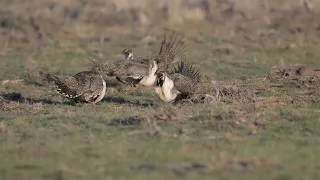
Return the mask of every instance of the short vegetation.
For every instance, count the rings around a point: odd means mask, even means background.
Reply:
[[[159,1],[139,0],[68,0],[64,1],[46,0],[35,0],[25,1],[11,0],[0,2],[0,121],[0,179],[189,179],[276,179],[280,180],[305,179],[319,179],[320,93],[320,29],[319,18],[320,4],[316,1],[280,0],[245,0],[241,1],[215,0],[163,0]],[[122,49],[131,48],[137,56],[150,55],[158,52],[164,27],[183,33],[187,47],[187,59],[202,75],[195,94],[174,104],[162,102],[156,95],[154,88],[132,87],[120,83],[113,78],[106,77],[107,89],[104,99],[95,105],[70,102],[55,91],[50,83],[44,83],[42,78],[36,72],[43,71],[62,76],[72,75],[89,69],[88,56],[103,61],[123,59]]]

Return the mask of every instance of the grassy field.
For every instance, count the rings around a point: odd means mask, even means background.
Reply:
[[[34,0],[27,4],[23,4],[16,1],[1,1],[0,38],[3,42],[0,53],[0,179],[178,179],[274,179],[281,180],[320,179],[320,145],[320,78],[315,76],[310,77],[303,74],[296,74],[294,65],[300,64],[310,68],[320,68],[320,26],[317,21],[317,3],[311,10],[283,0],[280,5],[273,2],[261,9],[252,8],[261,6],[248,1],[230,9],[226,1],[213,1],[210,5],[211,9],[206,11],[198,4],[199,10],[185,10],[186,6],[203,1],[192,1],[177,10],[177,3],[169,4],[169,16],[151,16],[152,9],[147,1],[135,0],[136,4],[127,4],[122,1],[105,1],[95,0],[90,3],[86,1],[44,1]],[[123,58],[120,53],[125,48],[132,48],[137,55],[149,55],[158,51],[160,40],[164,27],[179,31],[184,34],[188,48],[188,61],[201,70],[202,78],[197,95],[191,100],[174,106],[160,101],[153,89],[141,88],[135,90],[121,84],[109,77],[106,97],[96,105],[73,105],[54,91],[51,85],[41,83],[33,73],[37,70],[42,70],[59,75],[71,75],[89,68],[86,57],[93,57],[101,61],[109,61]],[[111,3],[116,3],[117,11],[106,15],[104,11],[92,11],[96,7],[112,8]],[[217,81],[220,88],[220,98],[215,98],[216,92],[211,81]],[[141,13],[138,19],[132,17],[135,11]],[[67,14],[61,15],[61,7],[68,7],[63,10]],[[167,5],[169,1],[158,1]],[[23,10],[23,5],[30,8]]]

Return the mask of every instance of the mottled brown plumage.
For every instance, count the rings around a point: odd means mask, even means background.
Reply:
[[[116,61],[112,63],[103,63],[96,61],[98,60],[91,59],[91,64],[92,62],[93,67],[99,67],[103,69],[103,73],[107,75],[112,77],[115,76],[117,80],[118,80],[124,84],[128,85],[132,85],[132,86],[137,84],[145,77],[149,74],[150,68],[146,63],[137,62],[133,61],[123,60]]]
[[[183,37],[174,31],[169,37],[165,31],[158,55],[154,56],[133,57],[132,50],[128,49],[124,49],[122,53],[125,55],[125,60],[122,60],[110,63],[100,63],[96,61],[93,61],[94,66],[99,66],[104,68],[105,73],[109,76],[114,76],[121,82],[128,85],[133,85],[140,84],[144,86],[151,86],[155,85],[156,80],[158,72],[164,72],[168,70],[169,64],[176,62],[176,61],[185,57],[186,48],[183,41]]]
[[[76,101],[74,102],[86,103],[90,103],[94,104],[102,100],[105,94],[106,88],[106,83],[102,77],[99,72],[98,72],[93,69],[94,70],[80,72],[73,76],[69,76],[59,77],[55,75],[47,73],[45,76],[48,81],[53,82],[56,86],[56,90],[61,94],[70,99],[74,99]]]
[[[199,71],[194,68],[190,65],[185,62],[187,61],[181,61],[177,68],[175,67],[172,71],[168,73],[164,72],[158,75],[157,86],[155,90],[158,95],[160,99],[166,102],[173,102],[182,99],[187,98],[195,92],[197,85],[200,81],[200,75]]]

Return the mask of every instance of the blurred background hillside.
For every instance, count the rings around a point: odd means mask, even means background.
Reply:
[[[30,0],[1,0],[0,5],[0,39],[2,43],[2,49],[8,51],[19,48],[38,47],[45,45],[51,45],[64,48],[73,46],[82,40],[87,43],[101,43],[116,40],[120,37],[133,36],[143,37],[147,35],[161,33],[164,26],[185,31],[192,39],[192,33],[202,33],[223,39],[229,39],[236,36],[242,39],[264,41],[272,39],[278,41],[279,37],[274,35],[278,33],[287,35],[301,33],[320,32],[320,23],[317,19],[320,6],[320,1],[290,0],[159,0],[155,1],[149,0]],[[198,36],[194,36],[194,41],[204,41]],[[152,42],[152,38],[145,41]]]

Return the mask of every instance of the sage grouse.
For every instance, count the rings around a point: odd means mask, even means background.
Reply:
[[[173,31],[170,36],[167,35],[167,31],[165,31],[161,44],[159,53],[157,55],[153,56],[133,57],[132,49],[126,49],[122,52],[125,56],[125,60],[121,60],[110,63],[101,63],[91,58],[93,66],[99,66],[103,68],[106,75],[111,76],[115,76],[117,80],[118,80],[124,84],[134,86],[138,84],[145,86],[154,86],[156,83],[157,73],[166,71],[171,63],[175,63],[185,57],[186,48],[183,40],[183,36]]]
[[[86,103],[95,104],[102,100],[104,97],[106,89],[106,82],[102,77],[98,68],[93,68],[89,71],[80,72],[73,76],[69,76],[59,77],[55,75],[47,73],[45,77],[48,81],[53,82],[56,86],[56,91],[66,97],[70,99],[74,99],[76,103]]]
[[[179,62],[177,69],[175,66],[174,68],[171,72],[167,73],[168,72],[163,72],[158,74],[157,85],[155,89],[156,94],[157,94],[162,101],[167,102],[176,102],[179,100],[184,99],[189,97],[195,92],[197,85],[200,81],[200,75],[199,70],[197,70],[190,65],[186,63],[185,59],[184,61]]]

